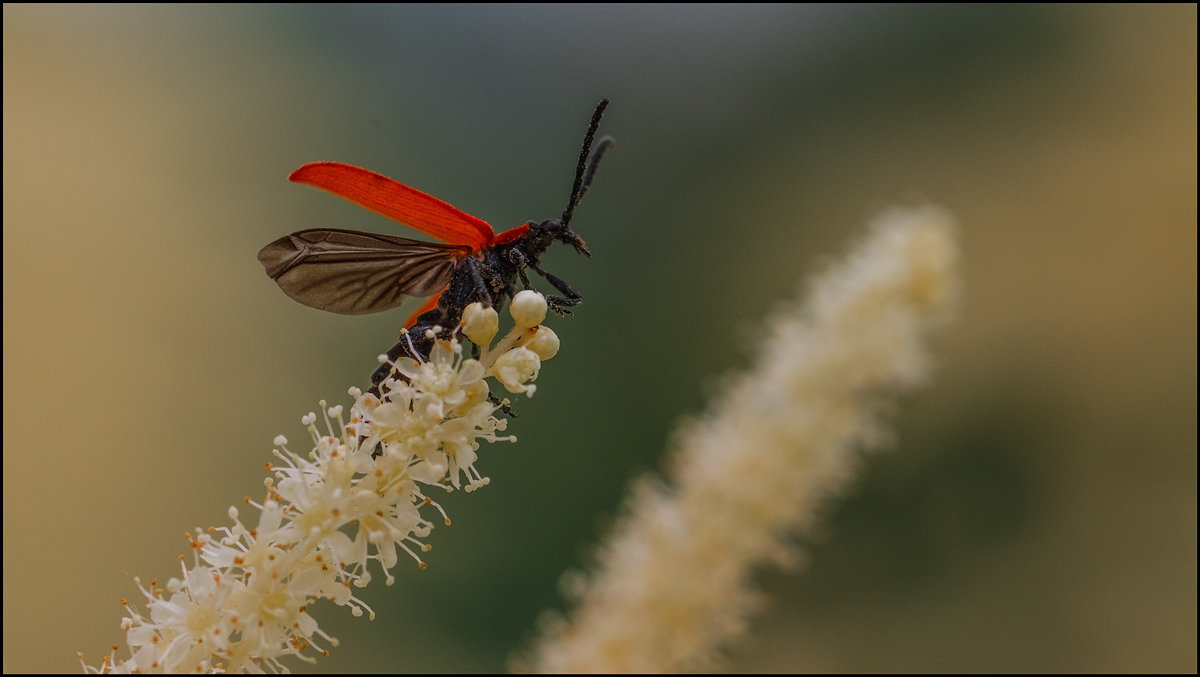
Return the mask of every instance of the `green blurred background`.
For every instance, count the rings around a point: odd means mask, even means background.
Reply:
[[[881,207],[930,201],[949,207],[962,223],[967,295],[960,322],[941,338],[934,385],[904,400],[894,448],[875,456],[808,546],[804,574],[763,573],[768,605],[729,657],[734,671],[1196,671],[1196,458],[1196,6],[208,6],[5,6],[4,13],[4,670],[75,671],[77,649],[94,664],[121,635],[119,598],[137,596],[131,577],[171,577],[188,527],[226,523],[226,506],[259,494],[274,435],[304,439],[299,416],[363,381],[408,311],[358,318],[319,313],[287,300],[254,258],[262,244],[302,227],[347,227],[406,234],[401,227],[323,193],[285,180],[303,162],[334,159],[371,168],[438,196],[502,229],[561,212],[587,116],[602,96],[613,100],[602,130],[618,139],[574,222],[595,256],[555,250],[543,262],[586,296],[574,319],[552,321],[564,344],[512,426],[522,442],[485,450],[486,491],[444,497],[455,525],[434,531],[428,571],[400,567],[397,585],[363,592],[379,617],[372,623],[330,606],[317,614],[342,643],[320,671],[495,672],[528,641],[543,610],[561,605],[556,583],[607,526],[631,477],[655,466],[677,420],[699,411],[721,374],[746,362],[759,320],[857,237]]]

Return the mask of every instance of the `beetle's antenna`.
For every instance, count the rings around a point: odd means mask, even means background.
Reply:
[[[605,152],[615,144],[615,140],[610,136],[605,136],[600,139],[590,157],[583,175],[583,179],[576,199],[576,203],[581,200],[588,190],[592,182],[599,163]]]
[[[576,173],[568,206],[564,211],[561,220],[564,225],[569,225],[575,208],[586,192],[592,181],[598,164],[605,151],[612,146],[614,142],[612,138],[607,136],[601,139],[593,153],[591,148],[594,137],[609,101],[605,99],[599,103],[594,112],[580,152]]]

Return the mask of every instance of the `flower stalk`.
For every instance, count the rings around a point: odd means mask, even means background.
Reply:
[[[426,542],[436,523],[451,524],[445,510],[429,496],[431,490],[480,489],[490,481],[476,468],[481,442],[516,441],[505,433],[507,420],[494,414],[508,402],[489,397],[488,377],[495,378],[510,392],[532,395],[540,364],[557,352],[558,338],[543,323],[547,301],[535,291],[522,291],[512,300],[513,329],[494,346],[488,347],[500,327],[496,311],[476,303],[466,308],[464,326],[435,341],[427,359],[400,358],[392,364],[392,376],[380,383],[380,396],[349,389],[354,400],[349,409],[322,401],[320,411],[301,418],[313,445],[303,453],[293,450],[285,437],[278,436],[263,500],[244,499],[249,509],[229,508],[230,525],[187,534],[192,556],[180,556],[180,574],[163,585],[138,583],[142,601],[121,601],[127,614],[122,623],[129,657],[118,659],[116,646],[97,668],[84,664],[89,672],[286,672],[285,657],[313,662],[339,642],[322,631],[310,611],[322,599],[348,608],[354,616],[375,614],[354,591],[370,583],[376,566],[390,586],[395,580],[391,570],[406,559],[425,569],[421,554],[431,549]],[[479,359],[465,357],[460,332],[481,348]]]
[[[805,303],[784,308],[771,320],[750,371],[727,381],[706,414],[681,426],[665,480],[650,476],[637,483],[613,532],[599,550],[593,574],[571,586],[576,605],[570,617],[550,620],[522,669],[553,673],[656,673],[696,671],[710,667],[721,650],[746,629],[748,616],[758,601],[752,582],[755,570],[789,558],[792,536],[812,527],[824,502],[847,486],[858,466],[859,452],[886,440],[881,419],[897,393],[921,383],[929,374],[929,334],[949,318],[958,294],[957,249],[949,217],[938,209],[928,208],[888,213],[875,224],[870,235],[848,258],[815,281]]]

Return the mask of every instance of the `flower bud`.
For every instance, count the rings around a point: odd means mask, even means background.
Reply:
[[[532,334],[521,346],[536,353],[542,361],[548,360],[554,357],[559,350],[560,342],[556,334],[549,327],[542,325],[532,329]]]
[[[485,308],[480,302],[474,302],[467,306],[463,313],[462,322],[463,332],[474,344],[487,347],[498,331],[499,325],[498,315],[492,307]]]
[[[547,312],[547,302],[542,294],[533,290],[522,290],[515,295],[510,306],[510,311],[517,325],[523,327],[532,327],[540,325],[545,319]]]
[[[527,393],[531,395],[536,387],[525,384],[537,378],[540,367],[540,359],[536,353],[526,348],[519,347],[511,350],[500,356],[493,366],[492,372],[505,388],[513,393]]]

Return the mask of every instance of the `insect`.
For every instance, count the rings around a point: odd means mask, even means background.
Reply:
[[[591,256],[583,240],[570,227],[575,209],[588,190],[602,156],[614,143],[611,137],[601,138],[592,150],[593,141],[608,101],[603,99],[595,109],[580,152],[570,197],[561,217],[540,222],[530,221],[497,235],[489,224],[429,195],[371,171],[336,162],[318,162],[305,165],[292,173],[289,180],[318,187],[442,241],[432,242],[344,229],[308,229],[287,235],[265,246],[257,255],[267,273],[288,296],[304,305],[341,314],[369,314],[398,307],[406,296],[432,296],[406,323],[407,331],[387,354],[392,362],[404,354],[417,359],[427,359],[434,340],[432,329],[457,327],[465,307],[476,301],[499,308],[521,288],[532,288],[526,271],[531,268],[563,295],[546,297],[549,308],[564,316],[583,299],[567,282],[541,268],[539,258],[555,240],[565,243],[582,254]],[[374,391],[392,369],[385,363],[371,376]]]

